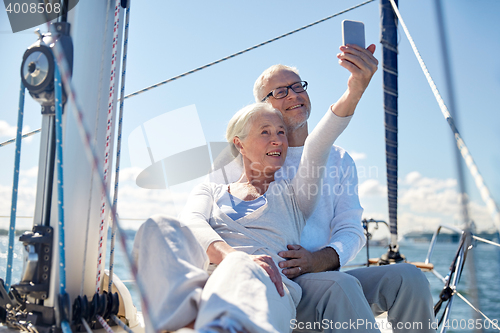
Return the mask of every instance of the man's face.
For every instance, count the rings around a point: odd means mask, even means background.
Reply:
[[[305,125],[310,114],[311,108],[311,104],[307,92],[296,93],[291,89],[289,87],[287,97],[280,99],[275,99],[272,95],[266,100],[271,103],[273,107],[279,110],[283,114],[288,131],[293,131]],[[265,96],[273,90],[280,87],[285,87],[302,80],[296,73],[283,69],[273,74],[268,80],[264,82],[263,89]]]

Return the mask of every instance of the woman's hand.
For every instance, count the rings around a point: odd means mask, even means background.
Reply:
[[[278,269],[271,257],[267,255],[249,255],[250,258],[266,271],[275,285],[279,294],[283,297],[285,295],[283,286],[282,282],[282,278]],[[215,241],[208,246],[207,253],[211,263],[218,264],[230,253],[236,251],[236,250],[223,241]]]
[[[235,251],[237,251],[225,242],[223,241],[215,241],[209,245],[206,252],[209,258],[210,262],[217,265],[230,253]]]
[[[277,267],[271,257],[267,255],[250,255],[250,258],[266,271],[275,285],[279,294],[283,297],[285,295],[281,276]]]

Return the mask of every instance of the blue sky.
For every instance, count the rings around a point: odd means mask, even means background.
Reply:
[[[252,92],[253,82],[264,69],[277,63],[296,66],[309,85],[308,91],[314,108],[309,123],[314,126],[329,106],[337,100],[345,90],[348,72],[338,65],[336,57],[341,40],[341,20],[348,19],[365,22],[367,44],[374,43],[377,47],[375,55],[381,61],[378,1],[261,48],[130,99],[125,102],[124,139],[122,166],[124,170],[120,209],[121,217],[142,218],[154,213],[170,213],[172,200],[182,201],[189,186],[168,190],[146,190],[138,188],[133,181],[140,169],[132,164],[127,139],[138,126],[167,112],[195,104],[206,141],[223,141],[226,124],[234,112],[253,101]],[[235,1],[221,0],[216,2],[198,1],[166,1],[132,2],[126,90],[130,93],[295,29],[359,3],[355,1]],[[400,27],[399,62],[399,176],[400,180],[399,217],[401,231],[433,229],[440,223],[458,222],[457,189],[452,136],[405,36]],[[493,0],[443,0],[460,125],[459,129],[494,197],[500,199],[500,178],[497,173],[500,166],[500,134],[498,130],[500,115],[497,99],[500,89],[500,20],[500,2]],[[379,67],[348,128],[336,142],[352,154],[358,166],[361,202],[365,210],[365,217],[387,219],[385,156],[382,98],[382,71]],[[31,29],[12,35],[5,11],[0,11],[0,41],[3,46],[0,61],[2,107],[0,112],[0,142],[13,137],[16,123],[20,66],[24,50],[37,39]],[[434,4],[431,0],[400,0],[400,11],[437,85],[446,101],[446,97]],[[31,216],[33,211],[39,136],[34,136],[32,140],[23,142],[23,149],[19,214]],[[9,214],[13,167],[14,145],[0,148],[0,216]],[[466,170],[472,217],[481,229],[493,228],[493,224],[473,183]],[[38,105],[27,97],[24,125],[32,130],[40,127],[41,119]],[[169,143],[173,148],[177,142],[189,142],[193,137],[188,126]],[[8,220],[0,217],[0,223],[3,227]],[[129,222],[132,227],[140,222]]]

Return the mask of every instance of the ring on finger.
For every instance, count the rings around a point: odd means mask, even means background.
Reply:
[[[299,272],[302,272],[302,270],[300,266],[298,266]]]

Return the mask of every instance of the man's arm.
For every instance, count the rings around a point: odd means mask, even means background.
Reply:
[[[354,162],[346,152],[339,169],[346,171],[343,176],[340,182],[340,192],[343,194],[336,196],[335,206],[334,210],[335,214],[333,217],[324,217],[330,220],[324,222],[329,224],[330,236],[328,244],[323,245],[326,247],[314,252],[310,252],[299,245],[288,245],[288,251],[282,251],[277,254],[289,260],[279,263],[281,268],[284,268],[283,272],[287,277],[292,278],[305,273],[334,270],[339,268],[355,257],[364,244],[365,240],[364,232],[361,226],[362,207],[360,206],[356,188],[357,188],[357,173]]]
[[[330,242],[331,246],[328,246],[315,252],[310,252],[299,245],[288,245],[288,251],[283,251],[278,253],[281,257],[289,259],[278,264],[283,269],[283,273],[289,278],[293,278],[305,273],[314,272],[319,272],[338,269],[343,264],[351,259],[353,253],[357,253],[364,243],[364,239],[358,242],[359,237],[359,230],[343,232],[341,236],[336,237],[335,234],[337,230],[333,229]],[[372,44],[367,49],[363,49],[355,45],[343,46],[340,47],[341,53],[337,55],[340,65],[351,72],[348,82],[346,91],[336,103],[331,106],[331,111],[340,117],[345,117],[353,115],[357,105],[368,85],[372,77],[377,70],[378,62],[373,55],[376,46]],[[338,252],[333,248],[341,244],[349,237],[352,248],[351,253],[342,253],[344,262],[342,263]],[[339,215],[334,218],[339,220]],[[331,224],[336,225],[335,221]]]

